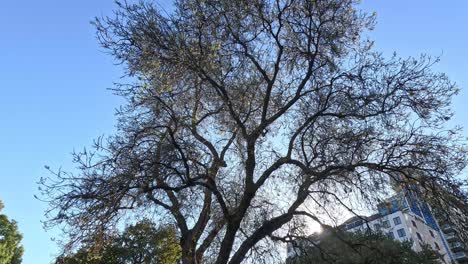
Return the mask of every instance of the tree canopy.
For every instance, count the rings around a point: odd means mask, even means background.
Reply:
[[[386,57],[373,49],[373,42],[365,37],[375,24],[375,16],[359,10],[358,0],[176,0],[173,11],[167,12],[148,0],[133,4],[119,2],[113,16],[97,18],[94,23],[100,43],[125,69],[128,83],[117,84],[114,91],[128,102],[118,110],[118,132],[112,136],[96,140],[95,146],[73,156],[80,169],[78,173],[59,171],[43,181],[44,196],[50,201],[49,226],[62,225],[71,245],[105,230],[112,230],[130,216],[142,216],[177,226],[183,263],[237,264],[248,258],[271,263],[278,242],[302,235],[307,222],[333,223],[334,213],[345,210],[355,214],[358,207],[377,204],[387,195],[392,184],[418,184],[426,190],[425,194],[437,197],[440,186],[466,204],[466,180],[457,177],[467,162],[467,149],[461,140],[459,128],[449,129],[445,123],[452,117],[450,102],[459,89],[447,76],[432,69],[438,59],[424,55],[408,58]],[[466,207],[448,202],[448,207],[459,207],[466,216]]]
[[[417,264],[440,264],[441,255],[436,251],[432,250],[429,246],[425,245],[422,251],[416,252],[412,250],[412,241],[400,242],[392,239],[381,233],[348,233],[340,232],[338,233],[332,233],[320,238],[320,242],[314,245],[310,243],[303,243],[304,247],[296,249],[298,254],[295,258],[289,259],[288,264],[304,264],[308,263],[321,264]]]
[[[81,264],[83,263],[92,264],[176,264],[180,258],[181,252],[177,239],[176,233],[174,228],[169,226],[165,226],[158,228],[153,223],[148,220],[144,220],[128,227],[120,234],[108,237],[103,245],[97,245],[98,240],[91,239],[86,243],[76,252],[67,256],[61,256],[57,258],[56,264]]]
[[[3,214],[0,214],[0,264],[21,264],[23,252],[24,250],[21,244],[22,236],[18,230],[17,223],[13,220],[9,220],[7,216]],[[0,212],[3,208],[3,204],[0,200]]]

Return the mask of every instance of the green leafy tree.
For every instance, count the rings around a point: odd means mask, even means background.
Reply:
[[[22,236],[18,230],[16,221],[12,220],[9,220],[7,216],[3,214],[0,214],[0,264],[17,264],[21,263],[24,249],[21,244]],[[3,204],[0,200],[0,212],[3,208]]]
[[[298,256],[289,260],[289,264],[304,264],[308,263],[321,264],[328,264],[332,263],[337,264],[440,264],[441,255],[425,244],[422,251],[416,252],[411,249],[413,241],[400,242],[389,238],[383,234],[379,233],[346,233],[340,232],[338,233],[331,233],[320,238],[319,242],[313,243],[306,242],[301,244],[309,246],[300,247],[296,249]]]
[[[67,256],[62,256],[57,259],[56,264],[78,264],[82,263],[93,264],[113,264],[117,263],[122,264],[175,264],[181,256],[181,252],[175,229],[169,226],[157,228],[152,222],[145,220],[134,225],[127,227],[122,234],[106,239],[110,242],[105,243],[102,249],[98,249],[95,244],[96,241],[92,241],[87,245],[80,249],[74,254]]]
[[[71,255],[58,257],[56,261],[56,264],[85,264],[83,263],[90,264],[108,264],[112,263],[105,259],[100,255],[93,252],[91,248],[84,248],[80,249],[75,253]],[[113,262],[116,263],[118,262]]]
[[[174,228],[168,227],[157,228],[149,221],[143,221],[127,228],[124,233],[120,236],[116,243],[112,248],[113,252],[118,255],[119,263],[134,263],[157,264],[175,264],[180,257],[180,249]]]

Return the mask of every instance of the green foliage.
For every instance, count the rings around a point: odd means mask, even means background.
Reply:
[[[21,263],[24,250],[20,243],[21,243],[22,236],[19,232],[17,226],[16,221],[12,220],[9,220],[7,216],[3,214],[0,214],[0,264],[17,264]],[[0,212],[3,208],[3,204],[0,200]]]
[[[166,226],[158,228],[151,221],[145,220],[134,225],[127,227],[123,233],[113,238],[111,242],[106,245],[102,250],[97,250],[92,243],[78,250],[75,254],[58,258],[55,264],[79,264],[83,263],[92,264],[113,264],[117,263],[126,264],[175,264],[181,255],[181,251],[174,228],[170,226]]]
[[[170,227],[165,227],[157,229],[151,221],[144,221],[132,226],[130,226],[122,235],[117,246],[112,250],[121,255],[119,263],[127,263],[127,261],[131,259],[136,263],[150,263],[167,264],[176,263],[180,256],[180,250],[174,229]]]
[[[337,234],[329,234],[320,239],[320,243],[316,246],[310,246],[305,249],[300,256],[290,261],[291,264],[304,264],[308,263],[321,264],[329,263],[340,264],[438,264],[441,256],[436,252],[425,246],[423,250],[419,252],[415,252],[411,249],[412,241],[402,242],[393,240],[382,234],[378,233],[344,233],[340,232]]]

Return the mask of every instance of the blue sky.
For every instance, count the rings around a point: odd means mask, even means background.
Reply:
[[[46,264],[52,261],[56,247],[51,238],[55,232],[45,232],[41,226],[45,204],[34,199],[33,195],[38,193],[36,183],[40,177],[49,175],[43,165],[73,169],[70,152],[91,144],[93,139],[100,135],[113,133],[115,121],[114,110],[122,101],[107,90],[123,73],[115,66],[111,57],[105,54],[96,41],[93,27],[88,23],[95,16],[110,14],[115,6],[112,0],[88,0],[74,1],[52,0],[18,0],[3,2],[0,8],[0,196],[6,207],[4,212],[18,221],[20,230],[24,235],[23,243],[25,247],[24,264]],[[468,127],[468,1],[415,0],[411,1],[395,0],[363,0],[363,8],[378,12],[378,24],[371,36],[376,42],[376,48],[389,55],[394,51],[403,56],[416,55],[422,52],[434,55],[443,54],[441,63],[436,66],[437,70],[445,72],[462,87],[462,92],[454,101],[455,117],[452,123]]]

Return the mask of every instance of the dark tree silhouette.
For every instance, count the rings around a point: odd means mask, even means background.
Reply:
[[[296,248],[297,255],[286,262],[289,264],[307,264],[311,263],[316,264],[437,264],[441,263],[442,256],[436,251],[432,250],[429,245],[424,245],[423,250],[419,252],[412,251],[412,245],[413,241],[400,242],[392,239],[381,233],[345,233],[337,231],[328,233],[320,237],[320,242],[316,242],[310,241],[310,243],[305,242],[302,247]]]
[[[118,85],[114,90],[129,101],[118,113],[118,133],[106,140],[96,140],[96,150],[75,154],[75,160],[82,171],[77,174],[59,172],[43,182],[44,197],[50,200],[49,225],[64,225],[70,245],[103,230],[112,229],[128,216],[142,215],[175,224],[178,228],[183,263],[239,263],[249,256],[260,262],[270,253],[275,241],[286,241],[290,235],[299,235],[306,220],[323,221],[321,216],[339,208],[353,212],[356,204],[376,204],[393,183],[418,183],[432,195],[434,186],[442,187],[465,202],[464,181],[456,177],[466,164],[466,150],[462,144],[458,129],[446,129],[445,122],[451,118],[450,101],[458,89],[445,75],[430,70],[437,59],[422,55],[416,58],[400,59],[396,55],[387,59],[371,48],[373,43],[364,37],[366,31],[374,26],[374,16],[360,11],[355,0],[178,0],[173,12],[166,13],[155,5],[144,1],[137,4],[120,3],[113,17],[98,18],[95,22],[100,43],[125,69],[132,82]],[[320,213],[306,208],[316,208]]]

